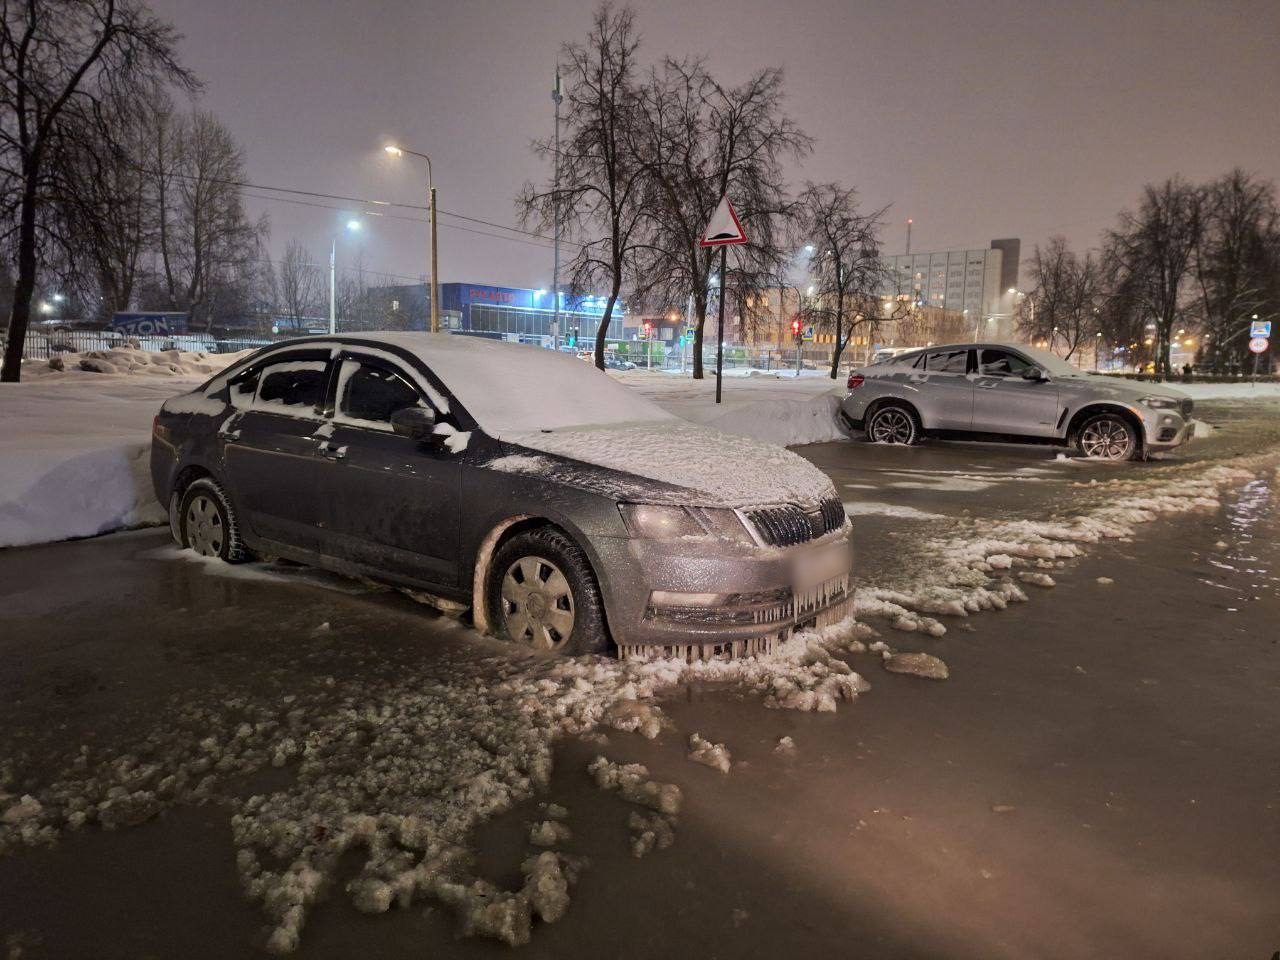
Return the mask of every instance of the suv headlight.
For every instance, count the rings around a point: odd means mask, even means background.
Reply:
[[[1139,399],[1139,402],[1153,409],[1179,409],[1181,405],[1179,400],[1173,398],[1157,396],[1150,396]]]
[[[754,541],[735,511],[730,509],[673,506],[631,503],[621,503],[618,508],[630,535],[636,539],[671,540],[686,537],[702,538],[715,537],[750,544]]]

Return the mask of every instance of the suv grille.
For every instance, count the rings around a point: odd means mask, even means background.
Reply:
[[[753,525],[764,543],[773,546],[791,546],[819,538],[842,527],[846,521],[843,503],[837,497],[823,500],[818,509],[808,512],[795,505],[767,507],[746,511],[746,515]]]
[[[1193,400],[1189,398],[1181,400],[1181,414],[1184,419],[1189,419],[1193,410],[1194,406]]]

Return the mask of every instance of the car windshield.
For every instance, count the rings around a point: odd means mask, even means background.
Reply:
[[[1034,361],[1049,373],[1059,375],[1079,375],[1082,371],[1056,355],[1048,351],[1024,345],[1018,345],[1016,349]]]
[[[487,434],[498,437],[521,433],[672,420],[674,416],[576,356],[536,347],[468,336],[416,333],[388,333],[369,336],[371,347],[381,343],[401,347],[418,355],[465,407]]]

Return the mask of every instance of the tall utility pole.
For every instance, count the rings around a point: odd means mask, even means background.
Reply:
[[[560,254],[560,216],[559,177],[560,105],[562,101],[560,72],[557,64],[554,87],[551,95],[554,105],[553,201],[553,275],[552,282],[553,316],[552,326],[553,336],[553,349],[559,351],[559,328],[560,308],[558,281]]]
[[[911,249],[911,233],[913,221],[912,217],[907,219],[906,252],[905,250],[906,255],[910,255]]]

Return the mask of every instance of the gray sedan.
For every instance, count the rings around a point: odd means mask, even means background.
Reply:
[[[664,649],[690,658],[764,650],[799,626],[843,618],[850,587],[849,521],[829,479],[808,462],[780,447],[697,427],[673,416],[575,357],[531,347],[449,334],[388,333],[307,338],[264,347],[192,392],[166,401],[154,424],[150,474],[178,544],[231,563],[266,554],[414,588],[454,605],[471,606],[476,627],[536,649],[572,653],[604,652],[612,644],[625,656],[642,657]]]
[[[1165,384],[1138,383],[1082,372],[1051,353],[1022,345],[991,343],[939,345],[905,353],[854,371],[848,376],[848,394],[841,407],[845,421],[875,442],[912,444],[925,436],[1072,445],[1085,457],[1125,461],[1182,445],[1192,434],[1192,399]]]

